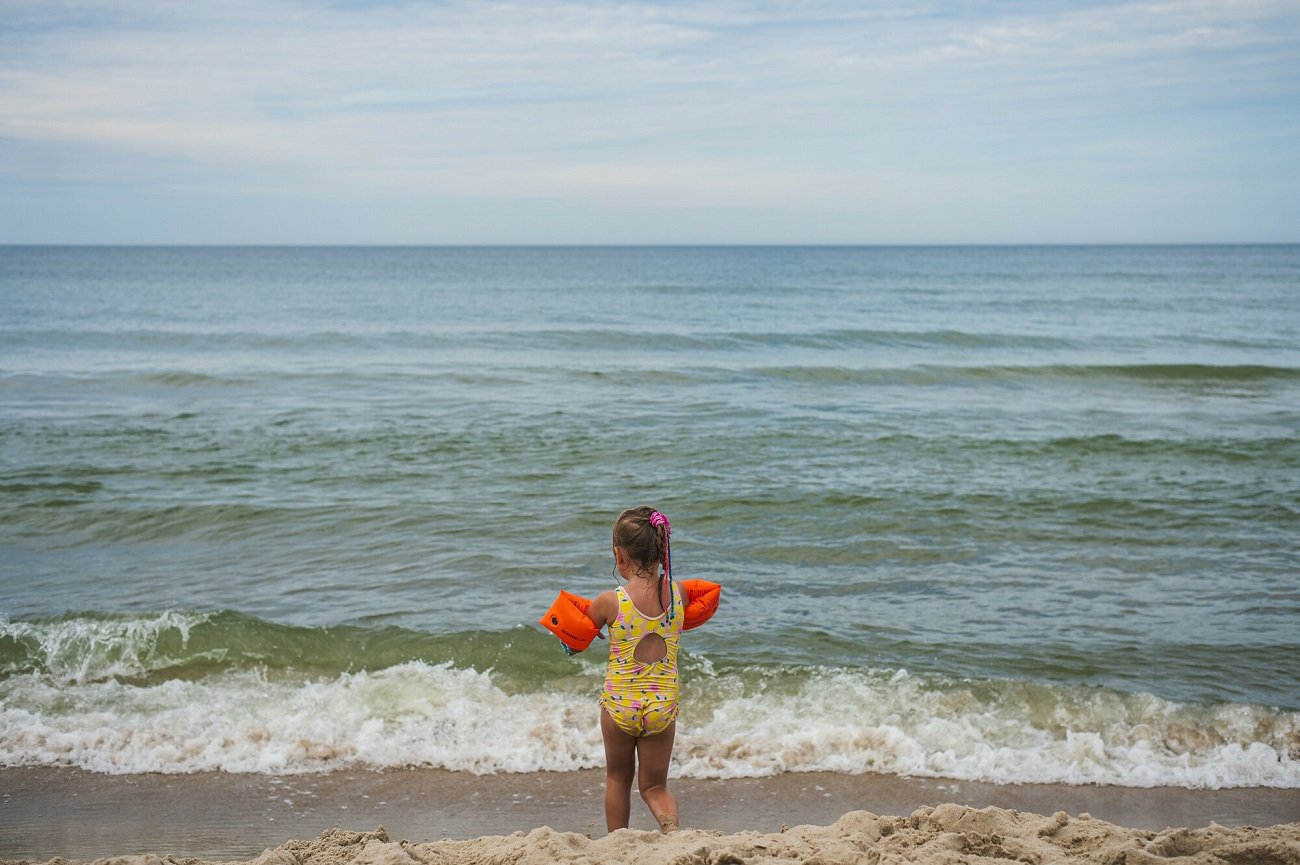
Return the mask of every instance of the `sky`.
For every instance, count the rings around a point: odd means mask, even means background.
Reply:
[[[423,244],[811,244],[1300,242],[1300,0],[1180,0],[1137,2],[858,0],[854,2],[593,2],[200,0],[0,0],[0,243]]]

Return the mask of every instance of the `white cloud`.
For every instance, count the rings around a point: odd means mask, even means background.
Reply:
[[[1053,181],[1050,152],[1069,165],[1123,148],[1157,150],[1168,144],[1142,138],[1151,114],[1175,106],[1189,132],[1213,128],[1233,99],[1296,96],[1297,84],[1284,69],[1300,55],[1297,2],[1204,2],[963,5],[959,16],[922,4],[465,2],[370,4],[363,9],[275,0],[174,4],[123,1],[99,3],[8,3],[0,64],[0,147],[44,148],[60,157],[11,161],[10,180],[84,182],[98,173],[146,188],[238,191],[315,200],[322,187],[357,198],[479,197],[486,202],[553,199],[577,206],[824,208],[838,215],[895,205],[926,176],[946,177],[948,189],[1016,184],[1016,160],[1036,166],[1018,177],[1036,187],[1008,192],[1035,198]],[[1214,137],[1205,148],[1172,148],[1190,160],[1224,159],[1233,142]],[[1295,128],[1277,114],[1264,115],[1273,130]]]

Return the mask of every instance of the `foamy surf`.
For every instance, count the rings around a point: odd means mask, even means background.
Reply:
[[[595,655],[563,662],[550,639],[524,630],[448,642],[416,641],[423,652],[487,641],[502,647],[490,664],[459,658],[418,658],[382,666],[358,651],[355,670],[326,670],[308,665],[314,638],[337,643],[340,635],[319,629],[287,629],[232,614],[166,613],[157,615],[68,617],[40,622],[0,622],[0,764],[70,766],[106,773],[311,773],[353,768],[434,767],[476,773],[564,771],[604,765],[594,700],[603,668]],[[696,655],[688,659],[674,771],[683,778],[753,777],[792,772],[881,773],[1003,783],[1112,784],[1137,787],[1300,787],[1300,713],[1242,704],[1190,705],[1142,694],[1023,681],[963,680],[896,670],[734,665]],[[272,663],[267,653],[275,643],[283,654]]]
[[[878,671],[820,670],[807,674],[791,693],[775,698],[762,690],[720,701],[707,721],[684,737],[677,754],[683,774],[704,777],[736,777],[792,771],[871,772],[1003,783],[1109,784],[1138,787],[1167,786],[1218,788],[1245,786],[1300,787],[1300,714],[1235,704],[1200,707],[1179,704],[1147,694],[1125,694],[1101,688],[1082,689],[1023,682],[973,682]]]

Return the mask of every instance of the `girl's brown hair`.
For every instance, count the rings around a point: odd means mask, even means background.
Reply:
[[[615,521],[612,536],[614,545],[622,548],[636,566],[642,569],[654,572],[660,562],[664,561],[667,542],[667,525],[651,525],[651,515],[657,511],[647,505],[624,510]]]

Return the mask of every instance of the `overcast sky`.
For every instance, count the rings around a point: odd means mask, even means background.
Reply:
[[[1169,2],[871,2],[320,2],[260,0],[205,2],[0,0],[0,242],[195,243],[965,243],[1300,241],[1300,0],[1173,0]]]

